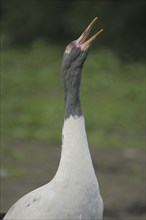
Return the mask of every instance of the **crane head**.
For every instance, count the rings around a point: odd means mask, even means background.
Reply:
[[[87,56],[88,52],[88,50],[90,46],[96,38],[103,30],[104,29],[102,29],[95,34],[89,39],[87,41],[87,37],[89,36],[91,30],[97,19],[97,16],[88,26],[82,34],[77,40],[71,42],[66,48],[64,54],[62,66],[61,71],[64,81],[64,83],[66,90],[71,90],[69,89],[73,86],[79,87],[81,79],[82,68]]]
[[[92,20],[92,21],[88,26],[77,40],[73,41],[69,44],[68,45],[65,50],[64,55],[63,63],[63,67],[68,68],[72,63],[76,63],[82,65],[86,59],[88,50],[91,45],[97,37],[103,30],[103,29],[100,30],[89,39],[87,41],[87,37],[89,36],[91,30],[97,19],[97,16],[96,18]]]

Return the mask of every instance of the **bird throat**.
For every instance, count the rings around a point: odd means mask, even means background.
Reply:
[[[79,71],[75,70],[77,71],[73,74],[73,72],[68,78],[64,80],[64,84],[65,100],[65,114],[64,118],[66,119],[70,117],[71,116],[75,117],[74,118],[82,116],[82,111],[80,101],[80,88],[81,74],[81,70]]]
[[[81,107],[79,94],[75,91],[69,91],[67,94],[65,101],[65,119],[70,118],[68,117],[73,116],[75,119],[75,117],[79,117],[83,114],[82,113]]]

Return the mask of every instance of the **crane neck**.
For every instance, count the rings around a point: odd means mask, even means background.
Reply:
[[[75,117],[75,116],[79,117],[82,116],[82,112],[80,100],[80,86],[82,71],[83,70],[79,68],[79,69],[72,70],[70,74],[70,72],[67,72],[67,74],[69,77],[64,80],[64,84],[65,100],[65,113],[64,118],[66,119],[70,117],[71,116]]]
[[[82,111],[81,107],[80,100],[79,92],[75,91],[68,91],[65,99],[65,119],[69,118],[71,116],[76,117],[74,116],[80,117],[82,115]]]

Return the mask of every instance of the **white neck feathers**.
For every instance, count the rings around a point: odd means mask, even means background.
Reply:
[[[87,173],[89,173],[95,175],[89,150],[88,145],[85,128],[84,116],[78,117],[74,117],[70,116],[69,118],[64,121],[63,131],[62,133],[63,137],[62,144],[62,150],[60,164],[56,175],[60,174],[64,176],[65,175],[69,176],[75,174],[76,178],[79,178],[79,174],[80,175],[84,173],[87,177]]]

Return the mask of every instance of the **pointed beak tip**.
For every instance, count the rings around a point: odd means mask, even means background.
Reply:
[[[95,17],[88,26],[82,34],[77,40],[76,43],[78,47],[81,47],[81,49],[84,49],[90,46],[95,39],[103,30],[102,28],[100,31],[99,31],[88,40],[86,41],[87,38],[90,33],[91,30],[93,26],[98,18],[99,17]]]
[[[81,48],[84,49],[88,48],[93,42],[102,31],[103,33],[103,29],[100,30],[95,34],[88,40],[82,44]]]

